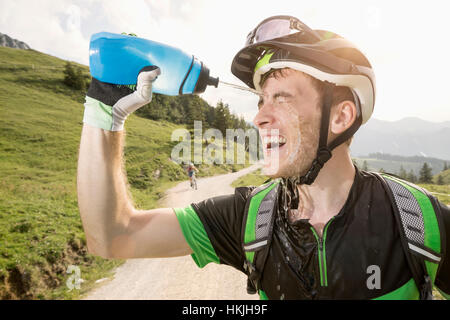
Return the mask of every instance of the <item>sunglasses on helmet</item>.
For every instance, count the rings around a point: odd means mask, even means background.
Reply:
[[[289,35],[295,33],[299,32],[313,37],[320,41],[320,36],[313,30],[296,18],[291,16],[274,16],[266,19],[259,23],[257,27],[247,35],[246,46],[269,40]]]

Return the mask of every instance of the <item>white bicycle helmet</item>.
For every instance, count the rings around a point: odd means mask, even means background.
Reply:
[[[234,57],[231,68],[232,73],[247,85],[252,88],[260,90],[260,80],[263,75],[273,69],[291,68],[305,73],[328,84],[324,98],[320,138],[316,157],[309,172],[301,179],[302,183],[311,184],[314,180],[323,165],[331,156],[331,151],[352,136],[362,124],[366,123],[373,112],[375,101],[375,76],[370,63],[363,53],[347,40],[332,32],[320,30],[313,30],[296,18],[291,16],[273,16],[262,21],[247,37],[246,45]],[[329,145],[327,145],[327,138],[332,91],[335,86],[342,86],[350,88],[354,96],[358,112],[358,119],[347,131],[343,133]]]

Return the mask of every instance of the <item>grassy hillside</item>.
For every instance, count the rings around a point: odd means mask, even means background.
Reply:
[[[263,184],[268,178],[268,177],[262,174],[262,171],[263,170],[259,169],[255,171],[241,177],[234,181],[231,185],[232,187],[237,188],[235,187],[252,186],[258,186]]]
[[[76,298],[92,286],[96,279],[106,276],[111,268],[122,261],[106,260],[86,254],[85,239],[78,211],[76,189],[76,172],[78,148],[82,125],[84,93],[72,90],[62,83],[65,61],[31,50],[22,50],[0,47],[0,264],[0,298],[29,298],[34,299],[63,298]],[[180,126],[165,122],[156,122],[132,115],[126,123],[127,139],[125,152],[127,173],[133,197],[138,207],[153,208],[166,188],[177,181],[186,180],[186,174],[180,166],[169,160],[171,149],[177,143],[170,141],[172,131]],[[83,283],[80,290],[69,291],[65,284],[69,276],[66,272],[68,265],[80,266]],[[199,166],[200,176],[237,170],[240,166],[212,166]],[[82,65],[84,73],[88,74],[88,68]]]

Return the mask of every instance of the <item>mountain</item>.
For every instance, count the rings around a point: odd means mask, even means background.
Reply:
[[[0,46],[13,48],[20,49],[24,49],[26,50],[31,49],[27,44],[23,42],[12,38],[5,34],[1,33],[0,34]]]
[[[376,119],[372,119],[360,128],[356,134],[351,146],[352,155],[356,157],[361,157],[375,152],[404,156],[418,156],[438,158],[446,160],[450,159],[450,121],[440,122],[431,122],[416,118],[411,117],[396,121],[384,121]]]

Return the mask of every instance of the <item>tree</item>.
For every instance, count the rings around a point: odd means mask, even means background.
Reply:
[[[208,106],[205,112],[207,125],[208,128],[212,128],[214,126],[215,112],[215,108],[211,106],[208,105]]]
[[[137,110],[136,114],[143,117],[157,121],[160,120],[164,120],[167,118],[168,104],[168,97],[160,94],[153,94],[152,101],[145,106]]]
[[[398,176],[403,179],[406,179],[407,177],[407,173],[403,166],[401,165]]]
[[[184,118],[181,110],[177,106],[171,105],[170,109],[168,110],[170,111],[168,117],[169,115],[169,121],[178,124],[183,122]]]
[[[448,164],[447,166],[447,162],[444,162],[444,166],[443,171],[445,171],[449,169]]]
[[[414,173],[412,169],[411,169],[409,173],[407,174],[406,179],[407,180],[413,183],[417,182],[417,177]]]
[[[445,184],[443,179],[442,175],[438,175],[437,182],[438,185],[443,185]]]
[[[189,97],[189,101],[188,101],[186,110],[187,112],[187,116],[190,121],[188,125],[193,128],[194,124],[194,121],[204,121],[206,117],[202,109],[202,102],[203,102],[200,97],[199,97],[195,95]]]
[[[238,127],[244,130],[247,130],[248,128],[248,126],[243,116],[242,115],[239,119],[239,125]]]
[[[362,168],[363,171],[369,171],[369,169],[368,164],[366,160],[364,160]]]
[[[82,70],[71,63],[67,62],[65,66],[65,68],[63,72],[64,76],[64,78],[63,82],[68,86],[74,89],[79,90],[85,91],[86,89],[86,80],[82,73]]]
[[[215,128],[221,131],[224,137],[226,134],[226,129],[231,128],[232,128],[232,123],[231,116],[228,105],[223,103],[222,101],[219,101],[216,106],[215,111],[214,124],[213,122],[214,128]]]
[[[419,173],[419,182],[424,183],[433,183],[432,174],[432,168],[425,162],[421,169]]]

